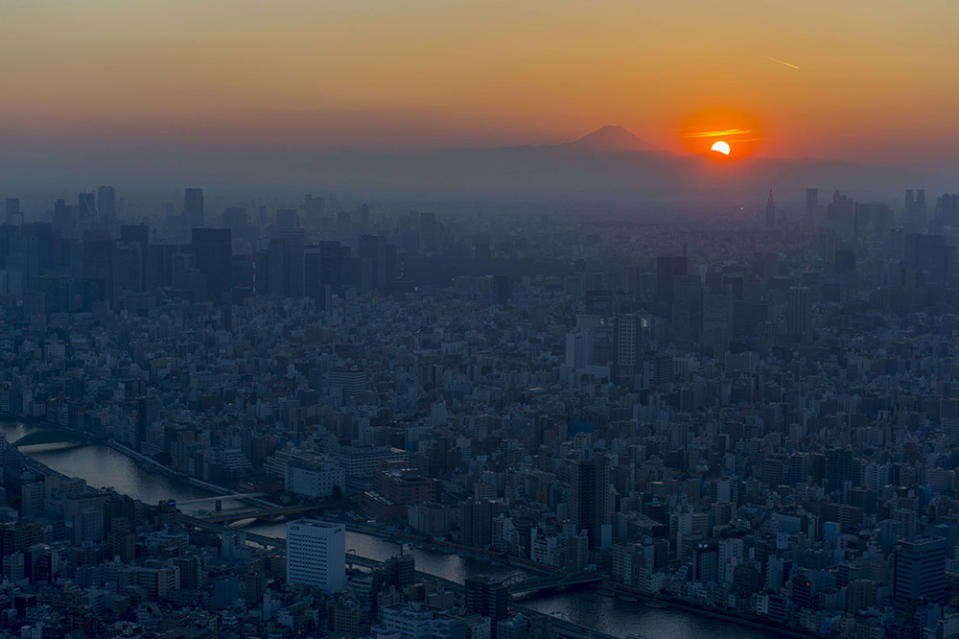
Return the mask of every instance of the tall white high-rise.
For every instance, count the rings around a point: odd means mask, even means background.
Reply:
[[[314,586],[328,593],[338,592],[344,588],[346,583],[345,568],[345,526],[341,524],[305,519],[287,523],[286,560],[287,583]]]

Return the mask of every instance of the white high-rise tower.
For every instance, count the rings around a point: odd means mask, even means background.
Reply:
[[[341,524],[305,519],[287,523],[286,560],[287,583],[306,585],[317,587],[328,593],[338,592],[344,588],[346,583],[345,568],[345,526]]]

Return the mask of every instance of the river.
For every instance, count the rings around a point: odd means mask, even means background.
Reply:
[[[534,598],[523,603],[527,607],[614,635],[638,634],[651,639],[770,639],[778,635],[674,609],[655,608],[602,596],[593,590]],[[100,488],[111,487],[118,492],[152,505],[168,498],[183,501],[210,496],[207,492],[137,465],[132,459],[109,447],[100,445],[75,446],[46,445],[25,448],[21,451],[64,475],[84,478],[90,485]],[[491,564],[477,560],[423,549],[413,549],[417,570],[462,583],[468,575],[477,574],[505,577],[521,569]],[[347,548],[362,556],[382,560],[398,553],[398,544],[366,534],[347,532]],[[255,523],[243,529],[274,537],[285,537],[285,523]],[[0,424],[0,430],[11,443],[34,429],[22,424]]]

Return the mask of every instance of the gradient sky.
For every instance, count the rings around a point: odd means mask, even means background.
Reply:
[[[698,115],[743,113],[762,155],[790,158],[830,158],[888,162],[956,159],[959,140],[959,37],[959,3],[955,1],[821,0],[707,2],[591,1],[329,0],[4,0],[0,5],[0,87],[0,140],[8,150],[52,143],[131,147],[407,148],[554,142],[572,139],[605,124],[620,124],[653,144],[680,153],[690,149],[682,133]],[[717,118],[718,128],[742,127],[736,117]]]

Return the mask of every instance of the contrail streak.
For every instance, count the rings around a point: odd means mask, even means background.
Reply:
[[[767,56],[769,60],[787,67],[796,70],[800,70],[800,67],[796,65],[790,63],[771,56]]]

